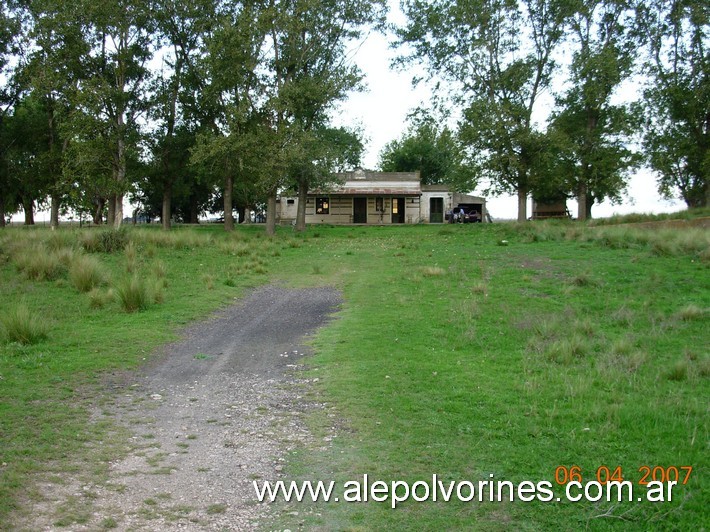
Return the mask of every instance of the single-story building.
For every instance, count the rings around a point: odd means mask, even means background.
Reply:
[[[444,213],[459,205],[475,206],[484,220],[488,219],[484,198],[451,192],[445,185],[421,185],[420,172],[377,172],[358,169],[351,172],[336,175],[340,183],[326,190],[308,191],[306,209],[306,224],[388,224],[445,223]],[[298,198],[282,197],[277,199],[276,223],[287,224],[292,223],[296,218]]]

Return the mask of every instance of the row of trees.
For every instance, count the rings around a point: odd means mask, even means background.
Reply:
[[[85,0],[11,0],[0,9],[0,223],[5,223],[6,214],[24,210],[27,223],[31,223],[35,205],[50,202],[52,226],[56,226],[62,209],[91,213],[98,224],[106,212],[107,222],[117,227],[122,223],[124,196],[129,194],[168,228],[173,215],[195,222],[199,213],[221,202],[226,229],[232,229],[234,206],[243,215],[245,209],[267,201],[267,231],[274,232],[276,193],[291,188],[303,198],[309,187],[328,180],[334,170],[358,164],[362,150],[359,132],[331,126],[330,112],[350,91],[360,89],[361,73],[349,60],[346,49],[364,28],[384,23],[385,0],[116,0],[107,3]],[[306,227],[303,200],[297,227]]]
[[[104,3],[87,0],[7,0],[0,9],[0,225],[8,214],[22,209],[29,224],[36,206],[50,204],[52,225],[69,209],[120,226],[126,194],[169,228],[172,217],[194,222],[204,210],[223,210],[226,230],[233,228],[235,207],[242,220],[246,209],[266,203],[267,231],[274,232],[276,194],[286,189],[300,196],[297,229],[304,229],[306,190],[328,183],[333,171],[357,165],[363,148],[360,132],[332,126],[331,111],[353,90],[361,89],[361,72],[351,63],[347,50],[365,29],[384,25],[386,0],[118,0]],[[491,192],[518,194],[520,219],[524,221],[529,194],[539,200],[577,197],[580,218],[589,217],[594,201],[620,200],[629,172],[644,160],[658,173],[661,193],[679,193],[689,206],[707,205],[710,198],[710,60],[706,50],[709,5],[690,0],[402,0],[407,22],[394,30],[401,51],[400,65],[425,64],[432,80],[445,81],[447,97],[438,102],[461,115],[455,132],[427,114],[416,116],[404,137],[388,145],[381,157],[382,170],[421,170],[426,183],[444,182],[461,191],[471,191],[480,180],[488,181]],[[640,76],[647,81],[642,101],[631,104],[614,100],[619,87]],[[541,124],[536,118],[549,95],[556,97],[555,111]],[[634,134],[643,131],[642,150],[633,150]]]
[[[707,206],[710,199],[710,55],[707,50],[710,4],[694,0],[435,0],[427,2],[407,0],[401,3],[408,22],[396,30],[398,42],[407,52],[399,58],[399,65],[426,64],[431,80],[447,82],[446,104],[462,112],[455,134],[428,118],[416,117],[405,137],[389,144],[380,156],[383,168],[407,170],[425,168],[424,175],[435,176],[444,165],[456,169],[449,177],[454,184],[470,183],[470,175],[488,180],[492,192],[518,194],[518,220],[525,220],[528,195],[540,200],[577,198],[580,220],[590,217],[592,204],[607,199],[620,202],[629,173],[645,160],[658,175],[660,192],[666,197],[679,193],[689,207]],[[625,83],[641,79],[647,81],[641,102],[620,102],[613,96]],[[550,93],[556,98],[555,109],[544,125],[533,120]],[[634,144],[641,144],[643,150],[633,150]]]

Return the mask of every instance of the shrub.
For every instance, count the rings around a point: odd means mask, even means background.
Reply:
[[[103,278],[102,267],[99,261],[94,257],[83,255],[78,255],[72,262],[69,271],[69,279],[76,289],[81,292],[89,292],[103,282]]]
[[[26,305],[22,304],[14,308],[9,310],[0,317],[0,336],[6,341],[19,343],[25,345],[34,344],[46,338],[48,334],[48,328],[45,322],[41,321],[39,317],[28,309]]]
[[[151,301],[151,295],[145,282],[139,277],[135,275],[121,282],[116,289],[117,297],[124,311],[129,312],[134,312],[146,309]]]

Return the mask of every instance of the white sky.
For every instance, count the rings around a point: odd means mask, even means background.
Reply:
[[[342,107],[338,125],[360,125],[364,131],[366,141],[363,166],[369,169],[377,169],[379,153],[387,143],[400,137],[405,130],[407,114],[420,105],[426,107],[430,98],[430,92],[423,85],[416,88],[411,87],[411,74],[390,70],[390,62],[398,52],[389,48],[388,37],[373,31],[355,53],[354,59],[364,74],[368,92],[354,93]],[[649,170],[641,169],[629,180],[628,195],[623,204],[614,206],[607,202],[594,206],[591,213],[595,217],[602,217],[633,212],[656,213],[677,211],[685,208],[685,202],[662,200],[658,194],[655,179]],[[517,218],[517,197],[488,197],[488,209],[493,218]],[[390,21],[401,23],[403,19],[398,0],[390,0]],[[570,200],[567,206],[575,218],[577,209],[576,201]],[[530,202],[527,209],[530,216],[531,208]],[[476,189],[475,193],[480,194],[481,190]]]

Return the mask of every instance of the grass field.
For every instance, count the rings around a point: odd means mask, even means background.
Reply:
[[[338,318],[316,337],[310,373],[317,381],[312,392],[331,406],[310,420],[315,435],[336,426],[339,435],[327,448],[303,449],[293,455],[285,472],[289,479],[349,481],[360,479],[430,481],[434,473],[444,482],[466,480],[555,481],[556,468],[578,466],[584,481],[593,480],[602,466],[621,471],[639,490],[644,468],[693,466],[688,482],[675,488],[672,503],[405,502],[392,511],[388,503],[318,503],[285,507],[273,528],[377,529],[416,530],[493,529],[663,528],[700,529],[707,524],[710,372],[710,235],[707,229],[668,229],[653,231],[624,227],[586,227],[572,222],[457,226],[358,227],[312,227],[302,236],[285,229],[269,240],[257,226],[226,235],[217,227],[163,231],[130,229],[118,236],[93,229],[57,231],[13,229],[0,232],[0,523],[5,523],[18,503],[33,499],[32,482],[38,472],[60,473],[77,465],[73,457],[97,440],[110,441],[110,427],[86,423],[108,373],[134,368],[179,327],[238,297],[247,288],[264,282],[338,286],[346,301]],[[100,454],[92,464],[100,475],[103,463]]]

